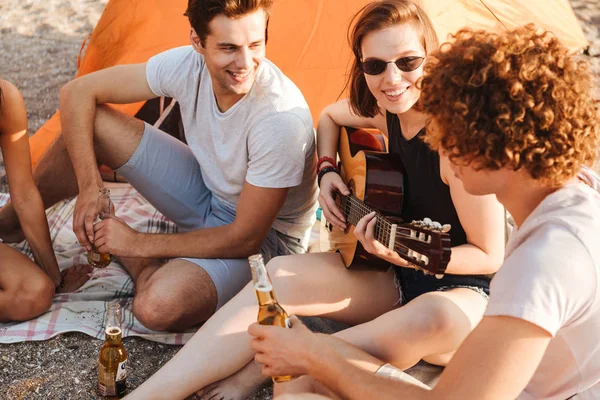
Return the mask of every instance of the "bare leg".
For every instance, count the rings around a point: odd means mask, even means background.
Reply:
[[[369,271],[348,271],[343,267],[340,256],[334,253],[312,254],[274,258],[268,265],[278,299],[288,313],[300,315],[319,315],[352,324],[364,323],[392,309],[399,295],[393,283],[392,274]],[[158,372],[128,397],[136,399],[183,398],[191,393],[229,376],[239,370],[251,360],[253,355],[249,345],[250,339],[246,329],[257,318],[257,304],[253,286],[249,284],[206,322],[185,346]]]
[[[479,322],[483,316],[487,303],[481,295],[472,290],[464,288],[458,288],[443,292],[431,292],[422,295],[402,307],[382,315],[374,320],[334,334],[338,337],[356,346],[377,358],[393,365],[402,370],[409,368],[422,359],[436,365],[446,365],[457,348]]]
[[[112,168],[116,168],[127,162],[137,147],[143,134],[144,122],[123,114],[107,106],[99,106],[97,110],[94,128],[94,149],[98,161]],[[41,157],[33,172],[35,182],[39,190],[46,208],[51,206],[62,200],[77,195],[78,187],[73,168],[61,133]],[[10,201],[0,209],[0,237],[8,242],[18,242],[24,239],[16,213]]]
[[[261,372],[261,365],[251,360],[246,366],[236,373],[220,381],[214,383],[197,392],[197,396],[202,400],[220,399],[225,400],[229,400],[246,399],[248,395],[256,392],[272,380],[262,377]]]
[[[182,331],[208,319],[214,313],[217,303],[217,294],[216,289],[211,279],[203,269],[188,261],[176,259],[163,264],[156,259],[122,258],[117,259],[132,277],[135,284],[135,294],[133,306],[134,316],[145,326],[156,331]]]
[[[444,292],[433,292],[422,295],[401,308],[386,313],[372,321],[349,328],[334,335],[370,354],[380,360],[391,364],[402,370],[409,368],[422,359],[436,365],[446,365],[462,342],[482,318],[487,303],[481,295],[469,289],[458,288]],[[332,393],[324,391],[322,385],[310,377],[289,385],[276,385],[278,394],[292,394],[314,392],[334,397]],[[363,365],[357,364],[361,368],[374,372],[371,364],[367,363]],[[352,355],[349,360],[356,357]]]
[[[300,399],[305,398],[301,396],[311,395],[315,396],[319,395],[329,399],[336,399],[340,398],[323,385],[316,380],[309,376],[302,376],[292,381],[281,384],[274,384],[273,389],[273,397],[274,399],[291,398],[295,398]],[[318,399],[322,397],[314,397]]]
[[[48,276],[32,261],[21,253],[4,244],[0,243],[0,321],[24,321],[35,317],[47,311],[52,304],[55,291],[54,285]]]
[[[385,363],[343,340],[333,336],[320,334],[321,340],[328,342],[329,346],[353,365],[370,372],[374,373]],[[311,393],[322,395],[332,399],[339,399],[337,395],[311,376],[303,376],[292,381],[281,384],[274,384],[274,398],[279,398],[280,395],[289,394],[297,395]]]

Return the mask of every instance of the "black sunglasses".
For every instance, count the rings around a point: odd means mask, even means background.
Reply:
[[[408,56],[399,58],[394,61],[385,61],[377,59],[370,59],[359,64],[359,67],[362,72],[368,75],[378,75],[384,72],[387,68],[387,64],[394,63],[398,69],[404,72],[410,72],[415,70],[420,67],[423,62],[425,58],[418,56]]]

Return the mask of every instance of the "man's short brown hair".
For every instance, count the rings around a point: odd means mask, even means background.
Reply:
[[[592,79],[587,63],[569,55],[567,50],[551,32],[538,30],[532,24],[500,34],[462,29],[456,34],[452,43],[444,43],[438,51],[433,53],[424,68],[425,73],[420,85],[422,90],[420,101],[424,111],[431,115],[439,129],[429,129],[425,138],[434,149],[441,148],[447,152],[451,160],[464,166],[476,161],[475,167],[494,170],[505,168],[513,170],[525,169],[534,179],[558,186],[573,177],[583,165],[591,165],[597,156],[600,134],[599,114],[592,97]]]
[[[201,41],[202,46],[204,46],[206,38],[210,33],[209,24],[216,16],[222,14],[229,18],[234,19],[241,17],[254,12],[261,8],[266,12],[268,25],[268,12],[274,0],[189,0],[187,9],[184,15],[188,17],[191,27],[195,30]],[[267,37],[267,33],[265,30],[265,41]]]

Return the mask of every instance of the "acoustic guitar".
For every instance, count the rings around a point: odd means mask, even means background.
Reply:
[[[401,162],[386,152],[387,147],[385,138],[380,134],[362,129],[342,128],[339,142],[340,174],[352,194],[347,196],[336,194],[336,203],[346,219],[348,227],[345,232],[334,228],[322,217],[321,234],[321,251],[339,251],[346,267],[353,269],[372,269],[386,271],[390,263],[367,252],[353,234],[356,225],[360,219],[371,212],[376,210],[375,238],[390,249],[398,253],[400,257],[427,272],[438,275],[443,275],[450,260],[451,244],[448,233],[450,225],[443,226],[428,219],[404,224],[400,217],[404,192],[403,184],[404,178],[403,168]]]

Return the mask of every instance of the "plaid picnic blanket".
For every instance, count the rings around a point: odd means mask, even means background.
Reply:
[[[25,322],[0,323],[0,343],[12,343],[33,340],[45,340],[64,332],[76,331],[85,333],[99,339],[104,339],[104,322],[108,302],[117,301],[122,305],[123,336],[140,336],[147,339],[167,344],[183,344],[193,335],[194,329],[179,334],[153,331],[146,328],[133,316],[132,309],[134,288],[133,282],[121,265],[114,261],[105,269],[94,269],[92,276],[80,289],[73,293],[56,295],[52,307],[44,314],[32,320]],[[152,233],[173,233],[177,228],[143,198],[130,184],[106,183],[111,192],[111,198],[115,206],[117,215],[138,231]],[[60,269],[62,270],[73,265],[87,263],[86,252],[79,244],[72,230],[72,216],[76,199],[70,199],[57,204],[47,211],[50,232]],[[32,258],[32,254],[27,241],[13,246]],[[8,194],[0,193],[0,206],[8,200]]]

